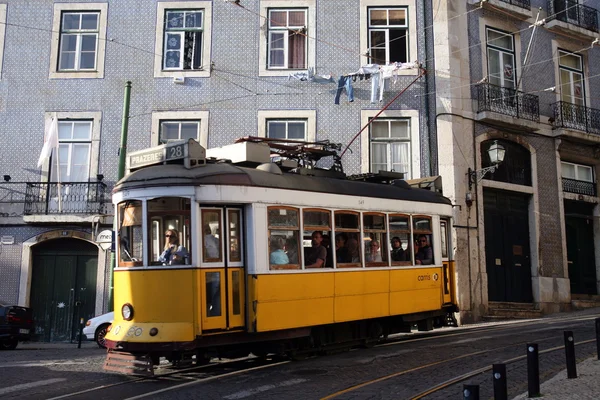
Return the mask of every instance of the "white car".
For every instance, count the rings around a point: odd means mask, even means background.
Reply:
[[[86,322],[86,325],[83,330],[83,334],[85,335],[88,340],[96,341],[99,347],[105,348],[105,336],[107,332],[107,329],[111,324],[114,318],[114,312],[110,312],[90,319]]]

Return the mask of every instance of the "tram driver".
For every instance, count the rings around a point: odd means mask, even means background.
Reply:
[[[175,229],[168,229],[165,233],[165,245],[164,250],[157,260],[163,263],[163,265],[181,265],[186,264],[189,257],[189,253],[187,251],[184,246],[180,245],[179,236],[179,232]]]
[[[323,239],[323,235],[321,231],[314,231],[312,234],[312,247],[306,249],[305,252],[306,268],[320,268],[325,267],[325,262],[327,258],[327,250],[322,244]]]

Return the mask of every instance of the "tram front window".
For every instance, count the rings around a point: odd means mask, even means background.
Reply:
[[[191,265],[191,241],[192,243],[190,220],[190,199],[175,197],[164,197],[148,201],[148,217],[150,228],[150,265]]]
[[[124,266],[137,266],[142,265],[143,249],[142,214],[142,201],[128,201],[123,203],[119,204],[119,235],[118,239],[119,245],[119,257],[120,263]]]

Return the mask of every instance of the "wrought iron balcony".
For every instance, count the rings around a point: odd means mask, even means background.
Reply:
[[[582,181],[563,177],[562,180],[563,191],[565,192],[584,195],[592,196],[596,196],[597,191],[596,190],[596,183],[592,182]]]
[[[63,183],[49,182],[30,183],[26,183],[24,215],[47,215],[70,214],[104,214],[105,210],[107,187],[103,182],[67,182]]]
[[[530,10],[531,8],[530,0],[500,0],[500,2],[506,3],[512,5]]]
[[[514,89],[498,86],[487,83],[482,83],[477,86],[478,98],[478,112],[489,111],[495,112],[501,114],[532,121],[539,122],[539,100],[538,96],[524,93]]]
[[[553,123],[555,127],[579,130],[589,133],[600,135],[600,110],[590,108],[583,106],[561,101],[553,104],[554,116],[555,121]]]
[[[598,32],[598,17],[597,10],[591,7],[579,4],[577,0],[548,0],[548,21],[554,20],[554,19],[586,29],[594,32]]]

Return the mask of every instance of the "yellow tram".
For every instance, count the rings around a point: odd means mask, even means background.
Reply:
[[[435,191],[413,188],[400,178],[402,174],[386,173],[345,176],[336,153],[327,143],[274,143],[249,137],[240,143],[205,151],[196,141],[174,142],[128,155],[128,175],[116,184],[113,195],[117,218],[117,267],[114,272],[115,319],[106,338],[108,352],[105,370],[136,374],[150,374],[161,356],[175,362],[195,355],[198,364],[215,355],[234,356],[274,353],[296,357],[337,346],[370,345],[392,333],[409,331],[415,323],[421,331],[451,320],[457,309],[450,235],[452,208],[450,201]],[[316,161],[326,156],[333,156],[332,168],[316,168]]]

